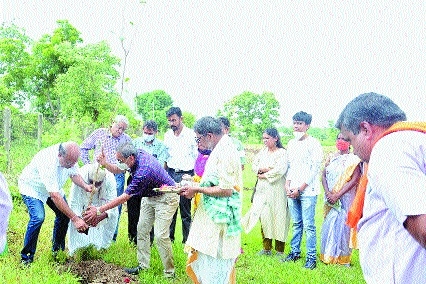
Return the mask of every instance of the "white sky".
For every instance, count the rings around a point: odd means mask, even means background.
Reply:
[[[335,120],[345,105],[358,94],[374,91],[391,97],[407,114],[409,120],[425,120],[426,108],[426,1],[331,1],[263,0],[173,1],[147,0],[145,5],[136,0],[119,1],[115,0],[0,0],[1,21],[12,22],[25,29],[30,37],[37,41],[44,34],[52,34],[58,19],[66,19],[81,32],[85,44],[107,40],[116,56],[123,57],[119,38],[123,34],[130,50],[126,75],[130,80],[126,85],[125,101],[131,103],[136,95],[158,89],[165,90],[182,110],[192,112],[198,117],[205,115],[215,115],[225,102],[246,90],[261,94],[265,91],[274,93],[281,106],[281,123],[289,127],[293,113],[303,110],[313,114],[312,126],[326,126],[328,120]],[[125,21],[123,32],[123,17]]]

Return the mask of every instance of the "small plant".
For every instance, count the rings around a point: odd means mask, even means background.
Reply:
[[[92,243],[91,245],[81,248],[77,249],[74,255],[74,258],[75,262],[79,263],[80,262],[90,260],[94,260],[101,259],[103,254],[103,252],[98,250],[97,249]]]
[[[67,253],[61,250],[60,250],[52,253],[52,261],[61,264],[65,264],[67,261]]]

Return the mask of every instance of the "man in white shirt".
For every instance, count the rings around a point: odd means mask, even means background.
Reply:
[[[293,236],[291,242],[291,251],[283,261],[296,261],[300,259],[301,249],[300,249],[303,231],[306,231],[306,240],[307,256],[304,268],[311,269],[316,268],[316,237],[315,212],[317,196],[320,192],[320,177],[323,154],[322,146],[318,140],[307,134],[312,119],[312,115],[302,111],[295,114],[293,118],[294,139],[290,140],[287,146],[288,162],[288,170],[286,180],[285,188],[288,198],[288,203],[293,222]]]
[[[183,124],[183,119],[181,109],[178,107],[171,107],[166,114],[170,128],[164,135],[164,143],[168,149],[169,154],[169,158],[167,161],[167,171],[176,183],[181,182],[183,174],[193,175],[193,171],[196,159],[198,155],[198,149],[195,140],[195,135],[194,131],[190,129]],[[191,200],[181,196],[179,206],[182,223],[182,232],[183,238],[182,243],[185,243],[187,239],[191,222]],[[175,231],[177,212],[177,210],[173,217],[172,223],[170,227],[170,239],[174,242],[175,236]]]
[[[30,217],[24,240],[24,246],[21,252],[21,263],[28,265],[33,262],[40,230],[45,218],[45,212],[44,205],[45,203],[54,211],[56,216],[54,225],[52,243],[52,251],[65,250],[65,237],[70,219],[79,233],[86,231],[88,226],[80,217],[71,210],[66,201],[62,188],[69,177],[76,184],[88,192],[91,192],[93,186],[86,184],[78,173],[76,164],[80,155],[80,148],[77,143],[70,141],[51,146],[40,151],[36,154],[29,164],[25,167],[18,180],[18,186],[24,202],[27,207]]]
[[[367,93],[358,96],[347,105],[340,115],[336,125],[345,139],[349,140],[354,149],[354,154],[358,155],[362,160],[368,163],[368,168],[364,173],[357,191],[357,197],[360,202],[354,202],[348,215],[348,224],[357,227],[358,231],[359,259],[366,283],[425,283],[426,277],[426,122],[412,122],[406,121],[406,114],[391,100],[385,96],[374,93]],[[367,182],[361,182],[367,177]],[[361,203],[364,206],[354,206]],[[366,195],[362,198],[361,192]]]

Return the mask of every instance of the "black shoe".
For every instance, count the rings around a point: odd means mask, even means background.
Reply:
[[[139,274],[142,270],[144,270],[146,269],[140,266],[136,266],[138,267],[130,268],[124,268],[124,271],[129,274],[135,275]]]
[[[281,261],[286,262],[294,261],[292,262],[294,262],[300,259],[301,258],[299,254],[296,254],[292,252],[291,252],[287,255],[288,256]]]
[[[314,259],[307,259],[306,264],[305,262],[304,268],[313,270],[314,269],[316,268],[316,260]]]
[[[30,267],[30,266],[32,262],[33,261],[29,259],[25,260],[22,259],[21,261],[21,265],[24,267]]]

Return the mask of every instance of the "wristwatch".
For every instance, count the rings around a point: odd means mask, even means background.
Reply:
[[[101,212],[99,207],[96,207],[97,213],[96,211],[97,216],[99,216],[103,213]]]

